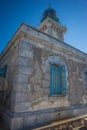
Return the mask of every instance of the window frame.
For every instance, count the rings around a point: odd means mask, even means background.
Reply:
[[[50,63],[50,96],[66,96],[66,68],[65,68],[65,65],[62,65],[57,63]],[[62,78],[61,77],[59,77],[61,79],[61,82],[63,80],[63,84],[62,85],[63,85],[63,89],[61,89],[62,86],[61,86],[61,83],[59,83],[59,88],[58,89],[59,89],[59,91],[61,91],[61,92],[53,93],[54,92],[54,90],[52,90],[54,88],[52,87],[52,81],[53,79],[52,79],[52,70],[51,70],[52,69],[52,66],[56,67],[55,66],[58,67],[59,71],[57,72],[58,73],[58,76],[60,76],[60,74],[62,74]],[[61,73],[58,73],[59,72],[61,71]],[[55,88],[56,86],[54,87]],[[62,68],[62,69],[61,69]],[[62,70],[62,71],[61,70]],[[55,77],[55,76],[54,76]],[[60,81],[59,81],[60,82]],[[58,90],[57,90],[58,91]]]

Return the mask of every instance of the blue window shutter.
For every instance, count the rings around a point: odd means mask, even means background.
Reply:
[[[61,79],[61,86],[60,84],[61,89],[61,93],[64,95],[66,95],[66,73],[65,66],[62,66],[62,69],[60,70],[61,72],[61,76],[62,74],[60,81]]]
[[[6,77],[7,65],[3,65],[1,69],[0,67],[0,77]]]
[[[61,94],[66,95],[66,75],[65,68],[66,67],[53,64],[50,64],[50,93],[51,97],[53,95]]]

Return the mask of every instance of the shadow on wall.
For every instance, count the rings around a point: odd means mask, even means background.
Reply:
[[[1,105],[6,106],[7,106],[6,103],[7,105],[8,97],[9,97],[8,94],[7,89],[8,91],[8,84],[6,79],[7,65],[3,65],[0,69],[0,101]]]

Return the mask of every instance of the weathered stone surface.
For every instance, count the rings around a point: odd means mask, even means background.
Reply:
[[[10,125],[11,130],[15,130],[23,128],[23,118],[21,117],[17,118],[15,118],[11,119],[11,127]]]
[[[16,103],[20,102],[24,102],[25,100],[25,102],[28,101],[28,97],[29,99],[27,92],[16,92],[15,97],[15,101]]]
[[[18,73],[14,75],[16,76],[15,77],[14,81],[26,83],[28,83],[28,78],[29,76],[25,74],[23,74]]]
[[[32,45],[28,42],[25,42],[25,41],[21,39],[20,41],[19,48],[19,49],[30,50],[32,49]]]
[[[25,102],[20,102],[15,104],[15,112],[24,112],[31,111],[32,110],[29,102],[23,101]]]
[[[20,73],[22,76],[22,74],[26,75],[30,75],[32,73],[32,69],[31,66],[27,66],[19,65],[17,68],[17,73]]]
[[[76,108],[75,109],[69,108],[66,109],[66,107],[64,110],[63,106],[59,111],[59,108],[55,108],[55,112],[53,107],[52,111],[51,109],[49,110],[43,109],[45,110],[39,111],[32,111],[32,114],[30,111],[28,112],[19,113],[21,112],[18,113],[18,111],[13,119],[11,116],[10,120],[8,117],[9,124],[10,126],[10,121],[13,120],[14,120],[13,123],[13,127],[14,129],[16,124],[17,126],[18,119],[20,116],[20,121],[22,117],[23,119],[23,125],[24,123],[23,127],[29,126],[33,126],[32,127],[37,124],[39,125],[44,123],[47,122],[56,120],[59,121],[60,119],[64,119],[66,114],[68,119],[68,117],[71,116],[69,117],[74,117],[72,116],[74,115],[69,115],[69,116],[68,115],[68,111],[69,112],[71,111],[68,109],[71,109],[72,114],[73,112]],[[86,107],[81,107],[83,108],[76,110],[80,112],[75,115],[74,116],[77,116],[78,116],[81,111],[83,112],[87,109],[87,105]],[[84,123],[79,123],[80,120],[76,123],[75,124],[76,120],[72,122],[70,122],[70,125],[74,125],[73,126],[77,124],[80,126],[83,124],[84,126]],[[58,130],[60,127],[61,126],[63,129],[64,124],[62,125],[60,125],[62,124],[58,125]],[[69,123],[67,122],[66,126],[69,126]],[[5,115],[7,116],[7,114]],[[5,118],[7,119],[7,117]],[[14,113],[13,114],[14,116]]]
[[[23,118],[24,122],[22,123],[24,123],[24,127],[31,126],[33,126],[37,124],[37,118],[34,114],[34,116],[24,117],[24,120]]]
[[[74,108],[73,113],[74,116],[83,114],[87,113],[87,109],[85,108],[82,109],[80,108],[76,109],[75,110]]]
[[[32,35],[34,35],[38,37],[38,31],[31,29],[33,28],[27,28],[25,25],[24,30],[25,31],[26,29],[26,32]]]
[[[80,95],[83,95],[84,91],[84,88],[79,94],[79,89],[80,91],[83,85],[83,76],[81,75],[82,71],[82,63],[76,62],[75,61],[66,59],[64,56],[59,55],[59,53],[55,55],[56,54],[50,51],[50,53],[46,51],[36,47],[30,45],[29,46],[27,41],[27,43],[22,41],[22,45],[20,46],[21,52],[25,44],[26,52],[28,52],[28,50],[27,48],[29,48],[29,52],[33,52],[33,57],[32,61],[30,58],[26,58],[27,56],[24,57],[22,56],[17,59],[18,61],[19,66],[17,68],[18,75],[17,73],[15,80],[16,78],[17,82],[27,84],[25,87],[25,91],[27,88],[27,92],[26,94],[28,95],[26,100],[30,102],[32,109],[36,110],[46,108],[59,106],[63,106],[71,104],[81,104],[83,101]],[[67,97],[50,98],[50,100],[49,101],[50,87],[50,62],[53,63],[57,63],[62,64],[66,66],[66,70],[67,92]],[[22,86],[20,91],[24,90],[24,86],[23,88]],[[73,92],[73,88],[75,89],[75,93]],[[70,78],[68,77],[72,77],[72,81]],[[46,97],[46,100],[44,100],[44,97]],[[72,100],[75,98],[77,100]],[[71,95],[72,92],[72,97]],[[19,101],[21,101],[20,99]],[[19,54],[20,56],[20,53]],[[76,87],[77,86],[79,87]]]
[[[33,52],[31,50],[31,52],[28,50],[20,49],[20,56],[28,58],[32,58],[31,59],[33,58]]]
[[[69,87],[70,85],[68,92],[69,90],[69,96],[70,98],[69,99],[71,104],[73,105],[78,104],[82,104],[82,97],[84,92],[84,88],[83,85],[84,87],[83,83],[84,85],[83,75],[82,77],[83,71],[81,66],[83,65],[81,63],[77,63],[70,60],[69,62],[69,66],[67,62],[67,64],[68,68],[67,66],[68,70],[68,73],[69,77],[72,77],[72,79],[68,78],[69,83]],[[73,91],[74,88],[75,91]],[[75,98],[75,100],[72,99]],[[71,95],[72,92],[72,97]]]
[[[43,37],[45,41],[46,40],[50,42],[51,40],[50,41],[51,38],[47,36],[46,35],[39,32],[39,38],[40,36],[43,40]]]
[[[3,56],[3,59],[0,61],[1,65],[5,64],[9,65],[8,66],[6,77],[6,80],[8,84],[8,88],[6,90],[5,96],[6,104],[5,102],[6,107],[10,109],[17,114],[25,112],[33,112],[33,110],[35,114],[32,116],[25,114],[25,118],[22,114],[20,118],[13,118],[11,124],[11,128],[14,129],[23,127],[23,122],[25,127],[29,124],[51,121],[58,119],[68,118],[74,116],[87,113],[87,108],[80,109],[82,108],[78,105],[82,105],[87,104],[87,89],[84,74],[87,70],[87,55],[72,47],[64,43],[59,41],[56,39],[37,31],[32,28],[25,26],[24,27],[22,31],[26,32],[27,33],[22,34],[17,41],[14,41],[14,43],[11,48],[7,50]],[[50,97],[50,62],[52,63],[61,64],[65,66],[66,72],[66,96],[56,97]],[[52,111],[50,113],[46,113],[46,115],[44,109],[45,110],[49,110],[51,107],[53,110],[58,107],[60,108],[64,106],[64,110],[60,110],[56,112]],[[65,110],[65,106],[77,106],[80,107],[79,108]],[[38,110],[43,110],[44,112],[39,115],[39,113],[38,116],[35,112],[36,111],[38,112]],[[24,121],[23,120],[22,118],[24,118]],[[14,125],[16,124],[17,126]]]
[[[55,52],[50,52],[51,57],[48,52],[47,54],[47,51],[43,51],[42,49],[34,47],[29,48],[30,49],[29,51],[32,52],[33,52],[32,60],[28,57],[27,57],[25,52],[28,52],[28,47],[28,43],[24,42],[22,46],[20,48],[22,53],[22,48],[23,48],[25,44],[26,48],[24,53],[23,51],[24,56],[20,54],[20,50],[19,53],[20,57],[18,57],[16,61],[18,65],[17,70],[16,70],[18,74],[15,74],[14,79],[15,79],[15,83],[17,82],[18,82],[15,91],[17,91],[15,101],[21,103],[19,104],[24,104],[24,101],[29,101],[30,103],[29,108],[27,109],[24,108],[26,107],[20,108],[23,106],[17,104],[16,107],[16,111],[18,108],[18,111],[27,111],[31,108],[34,110],[42,109],[45,108],[45,109],[47,108],[59,106],[65,106],[71,104],[81,104],[82,102],[81,95],[83,95],[83,91],[82,90],[79,94],[79,89],[80,91],[83,84],[83,78],[80,73],[82,72],[82,68],[80,67],[83,65],[72,60],[68,60],[64,57],[60,55],[59,54],[55,56]],[[67,98],[66,97],[62,98],[64,97],[53,98],[53,97],[48,98],[50,91],[50,62],[57,63],[61,64],[66,65],[67,77]],[[72,77],[72,81],[70,81],[69,76]],[[73,86],[75,90],[75,93],[73,93]],[[76,81],[79,80],[79,81],[77,84]],[[76,100],[72,100],[75,98],[76,98]],[[71,97],[71,93],[72,91],[72,95]],[[14,84],[14,85],[15,86],[17,84]],[[77,86],[79,87],[76,87]]]
[[[31,64],[32,66],[32,62],[30,62],[29,58],[25,57],[18,56],[20,57],[17,57],[16,61],[18,65],[27,66],[28,68]]]
[[[27,83],[19,82],[15,81],[17,82],[13,82],[13,87],[14,85],[13,90],[13,92],[24,92],[24,93],[30,90],[29,89],[27,86]]]

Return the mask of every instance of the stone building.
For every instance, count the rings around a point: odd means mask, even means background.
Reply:
[[[3,119],[8,125],[11,130],[14,130],[28,126],[33,126],[43,124],[48,122],[62,119],[76,116],[87,113],[87,54],[71,46],[64,42],[64,34],[67,30],[66,27],[62,26],[59,19],[56,14],[55,10],[49,7],[48,9],[44,11],[43,17],[40,25],[37,29],[28,25],[24,23],[20,26],[11,39],[3,51],[0,56],[0,101],[1,99],[0,108],[0,113]]]

